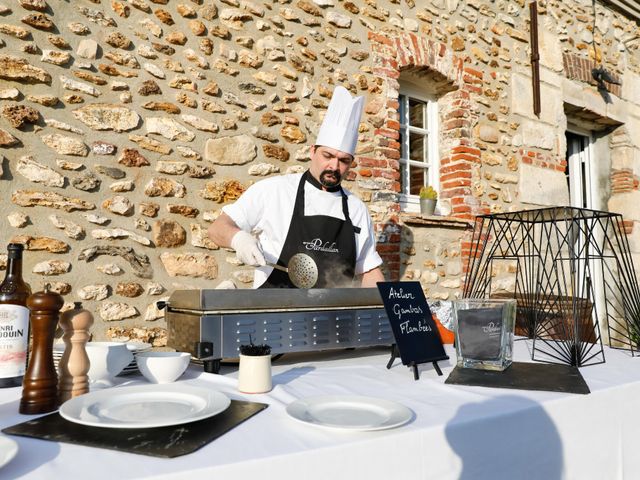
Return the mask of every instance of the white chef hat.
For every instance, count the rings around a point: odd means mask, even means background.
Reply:
[[[358,137],[358,130],[364,102],[364,97],[352,97],[348,91],[342,86],[337,86],[334,91],[327,111],[317,137],[315,144],[332,148],[354,155],[356,148]]]

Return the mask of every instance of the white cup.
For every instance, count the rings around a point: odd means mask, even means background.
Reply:
[[[133,359],[133,355],[127,347],[126,343],[118,342],[88,342],[85,347],[90,364],[88,375],[92,384],[103,384],[106,386],[110,386],[114,377],[120,373]]]
[[[266,393],[272,389],[271,360],[271,355],[255,356],[249,356],[240,354],[240,360],[238,382],[238,390],[243,393]]]
[[[147,351],[136,354],[136,361],[139,369],[142,374],[149,382],[162,384],[173,382],[181,376],[188,367],[191,356],[188,352]]]

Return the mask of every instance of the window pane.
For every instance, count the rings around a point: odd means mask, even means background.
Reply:
[[[431,107],[438,108],[436,103],[426,99],[413,98],[404,92],[398,95],[398,102],[400,154],[399,165],[402,210],[413,211],[417,208],[417,197],[422,187],[429,184],[429,174],[434,167],[433,172],[437,172],[439,165],[437,146],[433,144],[437,136],[437,117],[431,117]],[[429,123],[434,119],[434,124]],[[433,133],[433,137],[429,136]]]
[[[421,128],[425,128],[425,123],[424,119],[426,103],[417,100],[409,97],[409,119],[410,125],[416,127]]]
[[[410,131],[409,138],[409,144],[410,152],[409,158],[412,160],[423,162],[425,161],[425,143],[426,137],[422,134],[418,134]]]
[[[426,185],[426,177],[427,169],[417,166],[412,165],[408,168],[410,168],[410,193],[414,195],[419,195],[420,190],[423,185]]]

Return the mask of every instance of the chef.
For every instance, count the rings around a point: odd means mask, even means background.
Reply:
[[[254,277],[254,288],[295,288],[287,273],[268,266],[266,261],[287,267],[291,257],[299,252],[308,255],[316,262],[318,273],[316,288],[328,288],[358,286],[374,287],[378,281],[385,281],[380,268],[382,260],[377,252],[372,222],[365,204],[342,186],[341,182],[351,167],[358,137],[358,129],[363,107],[363,97],[353,98],[345,88],[339,86],[335,89],[315,144],[310,150],[311,160],[309,169],[301,174],[290,174],[268,178],[250,186],[234,204],[223,207],[221,214],[208,229],[209,237],[220,246],[234,248],[238,260],[245,264],[257,267]]]

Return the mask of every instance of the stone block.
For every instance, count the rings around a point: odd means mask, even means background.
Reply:
[[[215,279],[218,275],[218,265],[214,257],[205,253],[194,252],[174,253],[165,252],[160,255],[160,259],[168,275],[172,277],[179,276],[184,276],[196,278]]]
[[[611,165],[613,169],[632,169],[636,174],[640,173],[640,152],[638,148],[630,146],[623,146],[611,149]]]
[[[548,68],[559,73],[563,70],[562,48],[559,48],[560,42],[559,37],[543,27],[544,28],[539,28],[539,43],[540,65]]]
[[[629,106],[627,102],[615,101],[607,103],[603,97],[598,93],[596,89],[579,82],[574,81],[564,78],[562,84],[562,97],[565,103],[578,107],[593,113],[605,119],[607,124],[612,124],[615,122],[626,123],[629,117]]]
[[[569,205],[569,192],[564,173],[549,169],[536,167],[526,164],[522,164],[520,168],[520,185],[526,185],[526,188],[519,188],[519,200],[523,203],[548,206],[565,205]]]
[[[242,165],[250,162],[257,156],[255,142],[247,135],[237,135],[239,136],[217,138],[215,139],[208,139],[205,145],[205,159],[220,165]]]
[[[553,150],[556,142],[557,129],[552,126],[543,124],[538,122],[526,121],[521,124],[520,131],[522,137],[523,145],[528,147],[539,148],[549,150]]]
[[[512,110],[513,113],[553,125],[557,125],[559,117],[563,116],[562,95],[558,88],[541,82],[541,97],[542,101],[540,119],[538,120],[533,111],[533,104],[532,81],[530,74],[518,73],[514,72],[512,76],[511,94]]]
[[[636,221],[634,225],[631,233],[627,235],[630,251],[637,254],[640,253],[640,222]]]
[[[630,71],[626,71],[622,79],[621,94],[622,98],[626,100],[631,101],[637,102],[637,95],[640,90],[640,78],[637,74]]]
[[[640,148],[640,107],[633,106],[630,110],[630,115],[626,124],[628,135],[631,141],[635,147]],[[636,174],[640,174],[639,170]]]
[[[640,221],[640,208],[637,207],[640,205],[640,191],[637,190],[614,195],[610,198],[608,204],[608,210],[617,213],[622,214],[625,220]]]
[[[136,308],[125,303],[117,302],[105,302],[98,307],[97,311],[103,321],[115,321],[138,316],[139,314]]]

